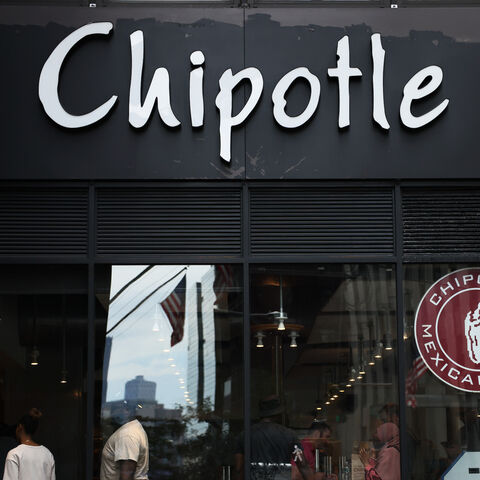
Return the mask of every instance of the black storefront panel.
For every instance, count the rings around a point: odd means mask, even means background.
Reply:
[[[20,161],[2,163],[1,178],[128,179],[282,179],[475,178],[477,165],[470,158],[477,146],[474,126],[479,101],[475,84],[478,77],[478,10],[474,8],[452,9],[416,9],[414,16],[409,9],[284,9],[244,11],[233,9],[94,9],[56,8],[25,9],[2,7],[2,57],[7,74],[2,77],[2,111],[6,119],[2,135],[5,155]],[[119,96],[110,112],[99,122],[84,128],[62,128],[47,117],[38,98],[39,76],[48,57],[65,37],[90,22],[112,22],[112,31],[107,35],[88,35],[69,52],[60,74],[59,99],[66,111],[77,116],[91,111],[114,95]],[[170,80],[171,109],[181,125],[168,128],[154,109],[149,122],[142,128],[130,127],[128,109],[131,66],[130,35],[142,30],[145,49],[142,102],[156,68],[167,68]],[[272,111],[272,94],[279,81],[289,70],[306,67],[321,90],[318,105],[314,98],[308,122],[295,128],[280,127]],[[189,94],[190,56],[196,50],[204,53],[204,127],[191,127]],[[344,89],[341,102],[350,107],[350,127],[338,128],[339,88],[335,75],[337,47],[348,43],[349,66],[357,71],[348,81],[349,103]],[[302,113],[310,97],[310,84],[299,78],[287,89],[285,113],[292,118]],[[403,105],[416,118],[440,106],[441,112],[423,128],[408,128],[409,122],[399,117],[402,98],[419,98]],[[223,103],[232,88],[225,85],[219,98],[221,76],[235,75],[248,67],[247,78],[233,89],[233,107],[228,117]],[[231,163],[220,157],[219,122],[231,128]],[[249,105],[247,118],[237,127],[234,122],[249,98],[254,75],[259,100]],[[423,82],[416,86],[419,91],[404,95],[404,89],[413,76],[427,68]],[[374,93],[390,127],[373,120],[372,107]],[[374,66],[378,74],[375,90],[371,84]],[[379,60],[381,49],[385,51],[384,68]],[[223,105],[221,117],[215,103]],[[431,94],[422,98],[430,86]]]

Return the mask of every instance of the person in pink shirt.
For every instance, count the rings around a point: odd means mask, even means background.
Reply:
[[[324,472],[315,472],[315,449],[319,449],[320,459],[320,469],[323,465],[323,458],[328,455],[327,448],[328,439],[330,439],[332,434],[331,428],[325,421],[314,421],[310,427],[308,432],[308,436],[301,441],[305,459],[314,473],[314,480],[336,480],[336,475],[332,474],[328,475]],[[298,470],[292,463],[292,480],[296,480],[300,479]]]
[[[400,459],[399,428],[393,423],[385,423],[377,427],[376,436],[383,444],[376,457],[372,458],[369,452],[364,449],[360,449],[360,458],[365,468],[365,480],[400,480],[401,476],[400,469]]]

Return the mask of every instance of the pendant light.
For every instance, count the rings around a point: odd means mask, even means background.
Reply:
[[[262,331],[260,331],[255,334],[257,341],[256,347],[259,348],[264,348],[263,337],[264,339],[265,335]]]
[[[67,382],[66,357],[66,335],[67,327],[66,304],[66,297],[64,294],[62,297],[62,366],[60,382],[62,384],[66,384]]]
[[[33,300],[33,310],[34,308],[33,316],[33,327],[32,331],[33,337],[33,344],[32,349],[30,355],[30,366],[39,366],[39,358],[40,354],[39,350],[37,346],[37,300],[34,294]]]
[[[278,322],[278,327],[276,328],[280,331],[284,331],[285,329],[285,323],[284,323],[288,318],[287,314],[283,311],[283,279],[281,275],[280,277],[280,286],[279,284],[280,292],[280,311],[276,314],[276,318]]]

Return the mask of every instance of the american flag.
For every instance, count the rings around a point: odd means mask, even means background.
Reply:
[[[215,278],[213,286],[214,291],[217,298],[215,304],[218,302],[219,298],[223,293],[227,292],[229,288],[233,287],[233,269],[231,265],[227,264],[220,264],[215,266]]]
[[[185,275],[169,296],[161,302],[162,309],[163,308],[173,330],[171,336],[171,347],[172,347],[181,341],[184,335],[185,311],[186,293],[186,276]]]
[[[406,381],[406,396],[407,406],[412,408],[416,408],[416,393],[417,389],[418,381],[425,373],[428,369],[427,366],[419,354],[414,360],[412,366],[407,374]]]

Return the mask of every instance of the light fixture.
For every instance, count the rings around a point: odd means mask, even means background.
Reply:
[[[336,394],[332,396],[336,399],[337,397],[338,399],[338,394]]]
[[[351,382],[355,382],[356,371],[353,366],[350,369],[349,377],[348,381]]]
[[[292,331],[289,335],[291,339],[290,347],[293,348],[299,347],[298,346],[296,340],[297,337],[299,336],[297,332],[296,331]]]
[[[279,284],[280,292],[280,310],[275,316],[278,322],[278,330],[280,331],[284,331],[285,329],[285,323],[284,323],[288,318],[287,314],[283,311],[283,279],[281,275],[280,277],[280,286]]]
[[[385,335],[385,343],[384,347],[386,351],[390,351],[393,350],[392,341],[392,335],[388,333],[386,334]]]
[[[348,383],[347,385],[346,383],[346,388],[351,388],[352,386],[352,385]]]
[[[326,401],[325,403],[326,405],[330,405],[330,401]]]
[[[317,406],[316,409],[317,411],[321,411],[322,409],[322,407],[321,406]]]
[[[265,334],[261,331],[257,332],[255,335],[256,339],[257,337],[257,342],[256,347],[259,348],[263,348],[264,346],[263,339],[265,336]]]
[[[365,364],[362,363],[359,368],[359,375],[363,375],[362,376],[366,374]]]
[[[339,390],[340,393],[344,393],[345,391],[343,388]]]
[[[374,353],[372,353],[369,360],[368,365],[370,366],[374,366],[375,364],[375,360],[373,354]]]
[[[33,346],[30,356],[30,365],[33,366],[38,366],[39,364],[39,351],[36,346]]]
[[[374,358],[377,359],[381,359],[382,357],[382,352],[383,344],[380,342],[378,342],[375,348],[374,353]]]
[[[67,350],[66,341],[67,324],[66,307],[66,297],[64,294],[62,297],[62,318],[63,316],[62,323],[62,366],[60,382],[62,384],[67,384],[66,356],[66,348]]]
[[[159,332],[160,330],[159,324],[158,322],[161,318],[161,314],[160,312],[161,308],[160,304],[157,303],[155,308],[154,321],[155,319],[152,329],[153,332]]]

